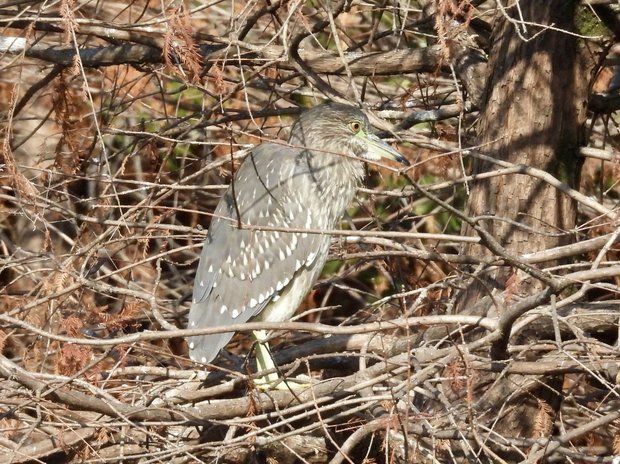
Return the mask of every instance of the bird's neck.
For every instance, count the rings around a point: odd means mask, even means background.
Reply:
[[[306,153],[309,170],[316,192],[316,200],[320,202],[328,217],[328,228],[333,228],[340,220],[363,178],[365,173],[363,164],[359,159],[330,153],[326,151],[307,151]]]

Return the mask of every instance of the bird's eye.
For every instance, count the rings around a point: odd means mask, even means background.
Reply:
[[[349,122],[349,127],[353,133],[358,133],[361,129],[361,125],[359,122],[355,121],[350,123]]]

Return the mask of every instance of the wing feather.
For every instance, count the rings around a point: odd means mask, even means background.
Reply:
[[[189,316],[189,328],[215,327],[245,322],[261,312],[269,302],[281,292],[296,275],[304,269],[317,264],[317,250],[322,249],[330,237],[318,234],[239,228],[238,219],[245,225],[287,228],[314,228],[320,225],[307,206],[317,196],[312,179],[300,150],[268,143],[257,146],[242,164],[235,176],[234,185],[236,204],[233,200],[233,186],[229,188],[217,206],[202,252],[195,279],[192,305]],[[195,361],[210,362],[228,342],[233,334],[229,332],[215,335],[190,337],[190,355]]]

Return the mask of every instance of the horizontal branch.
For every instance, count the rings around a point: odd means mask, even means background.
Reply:
[[[313,333],[347,335],[376,332],[418,326],[463,324],[483,327],[493,331],[496,327],[496,319],[473,316],[449,315],[412,317],[404,319],[394,319],[386,321],[363,324],[352,326],[332,326],[316,323],[288,322],[277,323],[259,322],[250,322],[198,329],[184,329],[165,331],[145,331],[125,336],[107,339],[91,339],[71,337],[55,334],[39,328],[19,319],[0,313],[0,320],[11,327],[18,327],[51,340],[90,346],[110,346],[148,341],[232,332],[247,332],[261,330],[305,331]]]
[[[356,76],[388,75],[421,72],[436,72],[444,66],[444,51],[440,45],[425,48],[370,52],[344,52],[344,59],[351,73]],[[293,71],[297,70],[293,62],[283,47],[254,45],[239,43],[239,49],[247,49],[238,55],[222,45],[200,44],[200,51],[205,62],[217,62],[223,65],[255,64],[260,65],[272,60],[275,67]],[[79,49],[79,59],[84,67],[96,67],[125,64],[161,64],[165,62],[162,50],[156,47],[140,44],[125,44],[121,45],[85,48]],[[29,45],[23,37],[0,37],[0,53],[19,54],[51,63],[67,66],[72,65],[77,55],[75,48],[64,46],[52,46],[40,43]],[[337,53],[325,52],[302,48],[299,55],[314,72],[322,74],[340,75],[346,72],[343,60]]]
[[[0,464],[14,464],[27,463],[47,457],[58,452],[64,451],[76,447],[81,448],[84,442],[91,440],[98,432],[98,429],[93,427],[84,427],[86,428],[66,429],[62,430],[62,440],[55,436],[24,445],[7,453],[0,455]]]
[[[38,392],[37,396],[47,398],[51,401],[55,401],[70,406],[72,410],[78,410],[95,412],[113,417],[136,420],[179,420],[184,421],[192,418],[191,414],[156,408],[146,408],[127,405],[117,400],[104,399],[78,391],[74,389],[69,390],[62,388],[57,389],[53,388],[46,382],[38,379],[31,373],[20,367],[2,355],[0,355],[0,377],[13,380],[26,387],[33,392]]]
[[[114,46],[84,48],[79,50],[79,58],[82,65],[87,68],[126,64],[150,64],[163,63],[162,51],[157,48],[144,45],[131,44]],[[71,66],[78,55],[74,48],[65,46],[53,46],[39,43],[29,46],[26,39],[18,37],[0,37],[0,53],[20,54],[58,65]]]
[[[518,166],[520,174],[526,174],[543,181],[565,194],[574,200],[590,208],[603,216],[614,217],[613,211],[607,208],[598,202],[565,184],[546,171],[522,164],[517,165],[471,150],[468,155],[502,167],[509,167]]]

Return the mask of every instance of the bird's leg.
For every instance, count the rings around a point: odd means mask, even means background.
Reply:
[[[263,372],[268,370],[273,371],[255,380],[257,388],[266,389],[274,388],[278,390],[296,390],[308,388],[309,384],[295,379],[284,380],[279,377],[279,372],[269,350],[267,343],[267,332],[262,330],[252,332],[258,343],[256,346],[256,354],[257,372]]]
[[[267,345],[267,332],[264,330],[253,331],[253,334],[258,343],[256,347],[256,355],[257,371],[262,372],[268,370],[273,370],[277,368],[272,358]],[[277,370],[265,375],[254,382],[261,388],[268,388],[276,382],[277,382],[279,378]]]

